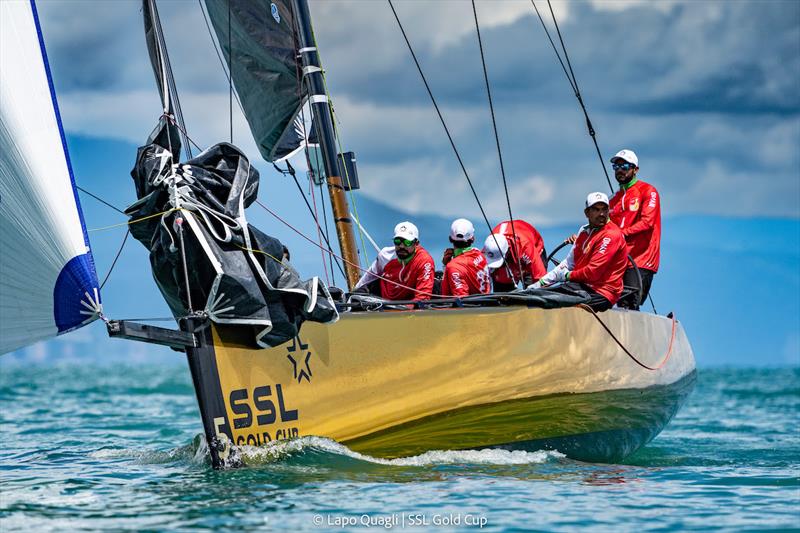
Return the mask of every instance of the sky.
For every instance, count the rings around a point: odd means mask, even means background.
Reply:
[[[800,3],[791,1],[609,1],[555,2],[553,7],[605,162],[621,147],[637,151],[642,177],[661,191],[664,218],[678,221],[665,240],[696,245],[696,235],[727,240],[704,248],[716,254],[705,262],[718,269],[721,256],[739,262],[728,276],[727,290],[737,290],[746,278],[766,284],[766,305],[783,312],[772,320],[782,321],[779,362],[800,362],[800,117]],[[377,0],[310,0],[316,35],[344,147],[357,153],[364,209],[386,204],[406,216],[436,220],[467,216],[478,224],[481,215],[419,76],[388,3]],[[576,100],[529,0],[476,2],[513,214],[543,228],[569,228],[581,222],[583,200],[588,192],[609,189]],[[135,155],[160,116],[160,104],[143,37],[140,2],[124,0],[38,0],[37,5],[78,183],[122,208],[136,199],[128,173]],[[471,5],[466,0],[395,0],[395,6],[487,214],[492,221],[503,220],[507,212]],[[201,146],[229,139],[228,85],[196,0],[161,0],[158,4],[189,134]],[[105,293],[106,306],[118,316],[165,316],[166,308],[148,275],[146,251],[132,242]],[[315,235],[293,183],[262,162],[260,198],[307,234]],[[288,242],[303,271],[319,270],[319,252],[263,214],[250,212],[251,222]],[[122,233],[91,233],[101,278],[115,255]],[[687,247],[674,253],[688,262],[663,273],[662,302],[668,297],[666,280],[686,275],[710,275]],[[119,215],[84,197],[88,228],[120,222]],[[99,335],[95,326],[92,333],[77,333],[72,344],[41,344],[25,353],[84,349]],[[257,161],[257,151],[241,114],[234,110],[234,142]],[[369,229],[382,244],[395,221],[372,217]],[[778,272],[783,291],[774,291],[758,274]],[[714,220],[741,220],[710,233]],[[546,2],[535,2],[553,32]],[[725,256],[730,250],[758,256],[746,263],[741,255]],[[697,335],[722,325],[694,326]],[[789,298],[789,307],[770,304],[776,298]],[[138,358],[153,353],[136,347]]]
[[[665,215],[692,213],[750,216],[799,217],[800,208],[800,3],[789,1],[709,1],[661,2],[555,2],[560,28],[605,160],[622,148],[632,148],[640,157],[641,176],[657,185],[663,197]],[[345,146],[357,152],[363,194],[417,213],[477,216],[479,212],[386,1],[310,1],[315,30]],[[476,2],[507,177],[517,214],[539,225],[578,219],[580,201],[589,191],[609,189],[576,100],[528,0]],[[158,115],[158,99],[143,40],[139,2],[42,1],[39,7],[66,127],[71,132],[141,143]],[[463,0],[433,2],[398,0],[395,6],[487,212],[503,215],[505,200],[470,2]],[[158,3],[190,134],[203,146],[228,135],[227,84],[196,0],[171,0]],[[249,153],[255,153],[244,119],[236,112],[233,139]],[[538,2],[541,13],[548,16],[546,3]]]

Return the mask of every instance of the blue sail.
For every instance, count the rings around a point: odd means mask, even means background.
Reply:
[[[75,184],[35,3],[31,2],[0,2],[0,154],[0,354],[79,328],[97,318],[101,308],[98,280]]]

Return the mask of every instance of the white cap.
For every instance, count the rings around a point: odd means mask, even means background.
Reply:
[[[604,203],[609,206],[609,201],[607,195],[601,192],[593,192],[588,195],[586,199],[585,207],[588,208],[598,203]]]
[[[475,230],[473,225],[468,219],[460,218],[452,222],[450,230],[450,238],[455,241],[468,241],[474,238]]]
[[[489,268],[497,268],[501,266],[505,260],[505,256],[509,248],[509,244],[506,238],[503,234],[494,234],[487,237],[482,251],[487,260]]]
[[[627,149],[623,149],[618,152],[615,156],[611,158],[611,163],[616,159],[621,159],[634,165],[638,167],[638,158],[636,154],[631,150]]]
[[[394,237],[400,237],[407,240],[417,240],[419,237],[419,232],[417,227],[411,222],[406,221],[400,223],[395,226],[394,231]]]

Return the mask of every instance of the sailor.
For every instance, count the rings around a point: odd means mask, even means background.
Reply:
[[[406,221],[396,225],[394,231],[393,246],[383,248],[376,259],[355,286],[354,292],[368,292],[388,300],[428,300],[433,292],[434,276],[434,262],[431,256],[419,243],[419,230],[413,223]]]
[[[443,261],[445,267],[441,290],[442,296],[454,296],[459,297],[474,294],[486,294],[491,292],[491,279],[486,259],[481,251],[473,247],[475,231],[473,224],[468,219],[460,218],[452,222],[450,230],[449,240],[454,247],[445,250]]]
[[[487,258],[494,285],[494,292],[507,292],[515,289],[518,282],[522,281],[524,286],[530,285],[541,278],[546,273],[544,253],[544,242],[538,231],[530,224],[522,220],[503,221],[495,227],[491,235],[484,242],[483,253]],[[523,270],[520,274],[520,265]]]
[[[659,194],[654,187],[638,178],[638,157],[632,150],[622,149],[611,160],[616,179],[621,189],[610,199],[610,219],[619,226],[625,237],[629,254],[638,267],[642,283],[641,302],[636,291],[620,299],[618,306],[637,310],[648,296],[653,277],[658,270],[660,257],[660,243],[661,227]],[[635,268],[631,267],[626,270],[623,280],[625,286],[638,288],[639,284]]]
[[[575,242],[566,259],[533,285],[533,288],[547,288],[559,282],[565,282],[564,286],[552,287],[556,290],[582,289],[590,294],[588,305],[596,311],[603,311],[611,308],[618,300],[623,290],[623,275],[628,264],[625,238],[619,227],[609,219],[609,201],[607,195],[596,191],[587,196],[584,213],[589,223],[580,228]]]

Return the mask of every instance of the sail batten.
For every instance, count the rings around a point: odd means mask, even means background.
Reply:
[[[31,2],[0,2],[0,150],[0,338],[0,354],[77,328],[97,318],[95,311],[87,311],[86,303],[96,311],[99,307],[98,281],[72,171],[35,5]],[[93,295],[88,303],[86,294]]]

